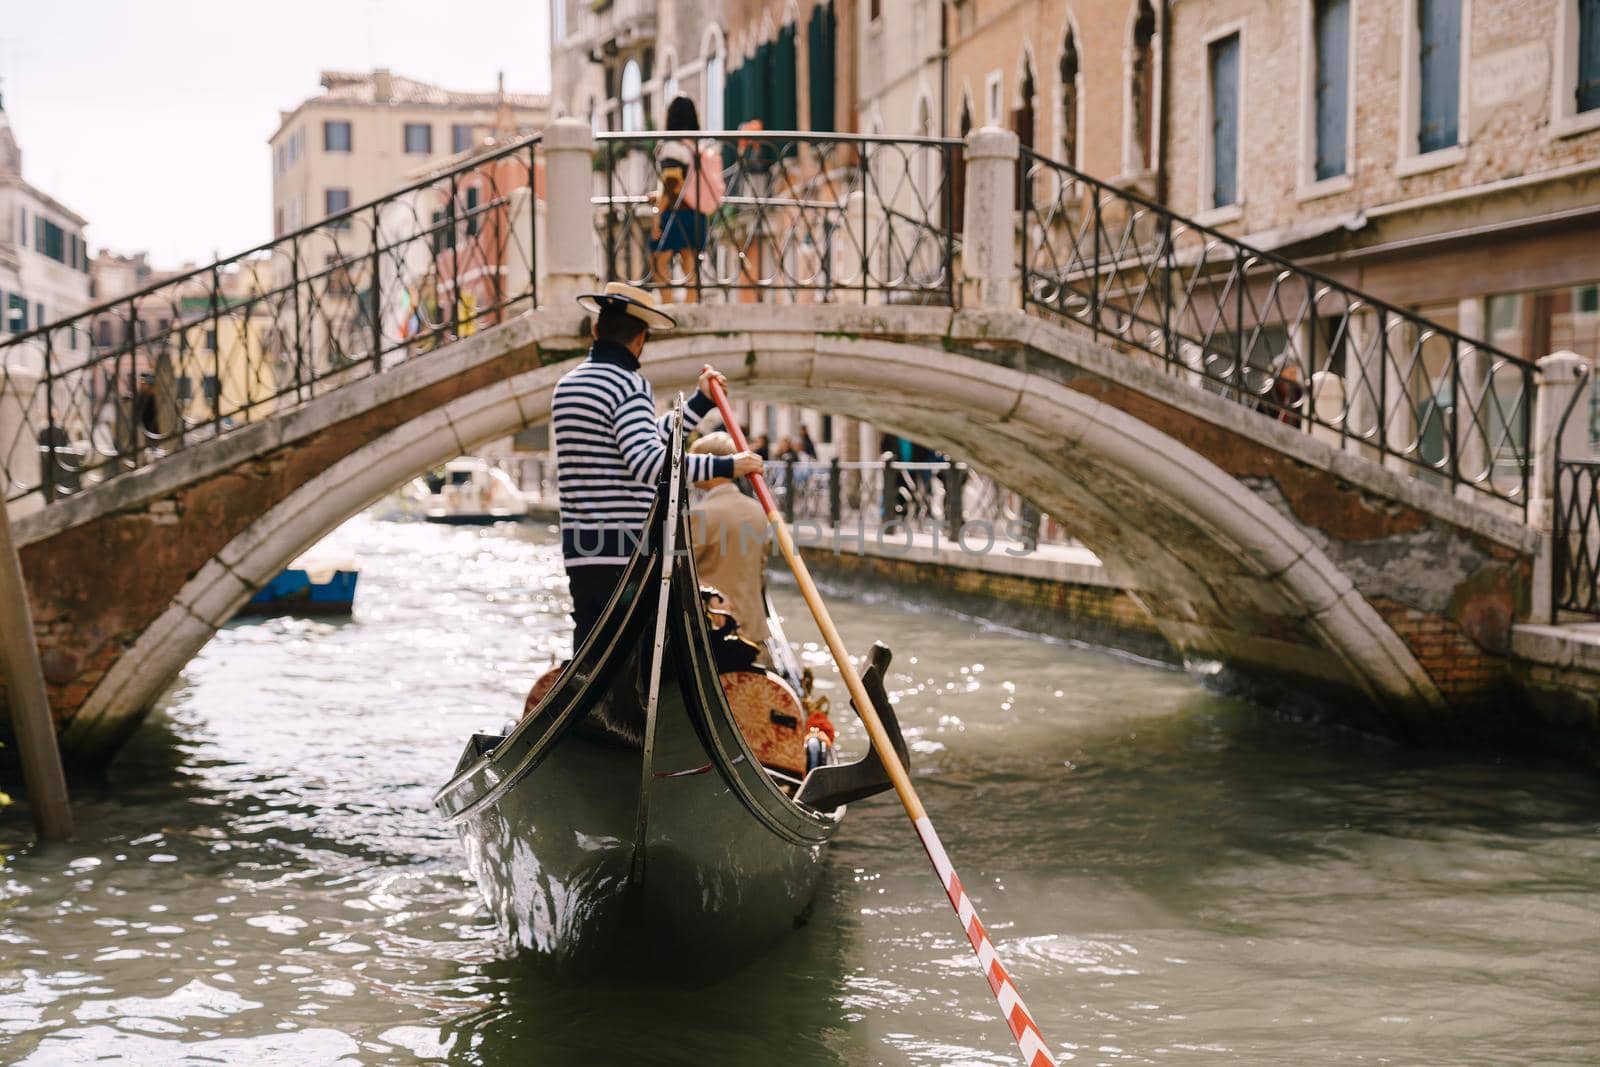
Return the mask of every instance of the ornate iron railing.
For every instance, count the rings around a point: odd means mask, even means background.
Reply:
[[[1021,254],[1023,305],[1085,325],[1102,341],[1152,355],[1173,372],[1272,418],[1440,480],[1526,509],[1529,496],[1534,365],[1244,243],[1058,163],[1024,150]]]
[[[888,139],[842,134],[721,132],[686,139],[660,134],[603,134],[598,138],[593,199],[601,278],[657,288],[687,300],[824,302],[874,299],[953,305],[956,246],[954,175],[961,159],[962,142],[927,138]]]
[[[68,318],[6,339],[0,347],[0,465],[8,501],[38,494],[45,503],[299,404],[347,381],[375,373],[535,306],[537,214],[543,184],[538,135],[481,152],[393,192],[233,257],[165,279]]]
[[[1552,496],[1553,572],[1552,615],[1562,610],[1600,616],[1600,457],[1570,458],[1560,455],[1558,444]],[[1568,423],[1580,400],[1588,396],[1590,383],[1586,368],[1582,371],[1581,387],[1575,388],[1557,426],[1555,442],[1565,442]]]
[[[881,461],[775,461],[767,463],[767,476],[786,518],[834,527],[863,526],[878,529],[895,528],[909,534],[935,532],[950,541],[1025,545],[1031,548],[1041,544],[1078,544],[1064,528],[1016,493],[962,463]]]

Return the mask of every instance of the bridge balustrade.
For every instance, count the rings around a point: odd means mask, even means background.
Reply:
[[[962,142],[946,139],[739,131],[701,134],[689,139],[667,134],[599,134],[593,197],[599,277],[665,290],[669,299],[720,302],[903,302],[953,305],[958,248],[953,175],[959,165]],[[689,261],[671,249],[688,245]]]
[[[831,527],[858,527],[902,536],[937,532],[945,539],[1036,547],[1040,544],[1078,545],[1062,524],[1038,511],[1025,498],[964,464],[945,461],[911,462],[883,460],[879,461],[776,461],[767,463],[767,477],[786,519]]]
[[[1526,509],[1530,494],[1535,364],[1475,340],[1166,210],[1157,204],[1024,149],[1020,245],[1021,298],[1026,309],[1082,324],[1104,343],[1150,356],[1170,372],[1272,418],[1426,478]]]
[[[8,501],[47,503],[293,407],[351,380],[366,377],[537,306],[539,197],[544,185],[538,135],[472,154],[377,200],[341,212],[235,256],[163,279],[68,318],[7,339],[0,347],[0,480]]]

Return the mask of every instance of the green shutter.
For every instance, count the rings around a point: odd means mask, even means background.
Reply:
[[[836,26],[832,2],[814,8],[808,24],[808,65],[809,85],[808,98],[810,117],[809,128],[814,131],[835,131],[835,40]]]

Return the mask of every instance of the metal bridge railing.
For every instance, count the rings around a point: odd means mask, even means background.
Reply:
[[[1057,522],[1043,514],[1026,499],[962,463],[879,461],[777,461],[767,463],[767,476],[787,520],[812,522],[832,527],[860,526],[889,532],[891,526],[902,535],[935,532],[950,542],[1009,544],[1035,548],[1041,543],[1071,545],[1079,543]]]
[[[1526,511],[1529,497],[1535,364],[1474,340],[1170,212],[1157,204],[1024,150],[1020,254],[1024,306],[1078,322],[1109,343],[1150,354],[1197,385],[1281,421],[1454,486],[1463,486]]]
[[[289,408],[348,381],[374,374],[535,306],[537,217],[543,181],[538,135],[479,152],[410,185],[231,258],[163,280],[68,318],[6,339],[0,346],[0,473],[8,501],[34,495],[46,503]]]
[[[955,140],[920,138],[887,139],[844,134],[720,132],[685,139],[665,134],[601,134],[597,142],[593,202],[601,278],[681,292],[686,300],[825,302],[882,300],[953,305],[955,294],[955,174],[961,163],[963,143]]]
[[[1551,599],[1553,613],[1564,611],[1600,616],[1600,457],[1569,458],[1560,454],[1560,444],[1567,441],[1567,427],[1575,409],[1589,391],[1589,377],[1586,364],[1580,375],[1581,388],[1575,388],[1560,418],[1554,439],[1557,444],[1551,497],[1553,586]]]

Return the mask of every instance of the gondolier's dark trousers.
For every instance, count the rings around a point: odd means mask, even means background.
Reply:
[[[575,655],[598,623],[612,595],[619,584],[626,569],[624,565],[593,564],[568,568],[567,572],[573,604],[572,616],[574,621],[573,651]]]

